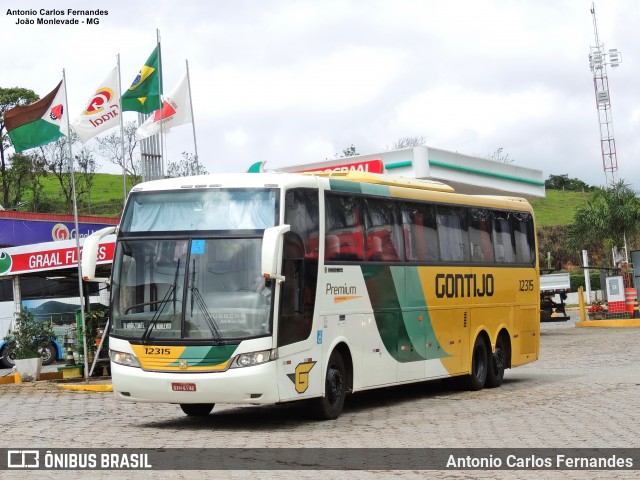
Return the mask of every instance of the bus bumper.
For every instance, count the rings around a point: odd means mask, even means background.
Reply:
[[[138,368],[111,363],[113,391],[118,400],[134,402],[179,403],[221,403],[244,404],[264,404],[279,402],[276,362],[272,361],[256,366],[230,369],[224,372],[202,373],[149,372]]]

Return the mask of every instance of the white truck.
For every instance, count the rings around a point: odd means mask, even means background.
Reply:
[[[553,274],[545,274],[540,276],[540,321],[551,321],[568,320],[569,316],[566,314],[564,301],[566,300],[567,294],[571,291],[570,278],[569,273],[557,273]],[[559,303],[555,301],[556,294],[559,298]]]

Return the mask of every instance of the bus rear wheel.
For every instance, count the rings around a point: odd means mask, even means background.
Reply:
[[[476,391],[482,389],[486,382],[489,364],[488,359],[486,343],[479,335],[476,339],[473,350],[472,359],[471,374],[465,377],[464,378],[464,385],[467,390]]]
[[[323,420],[332,420],[338,418],[343,408],[346,395],[347,383],[346,368],[345,370],[344,361],[341,354],[334,351],[331,356],[328,363],[325,380],[325,389],[324,396],[314,400],[314,411],[316,418]]]
[[[495,350],[492,355],[489,351],[488,358],[488,368],[485,386],[489,388],[495,388],[500,386],[502,382],[507,362],[507,345],[504,338],[501,334],[496,341]]]
[[[208,416],[213,409],[215,404],[180,404],[181,409],[185,414],[189,416],[202,417]]]

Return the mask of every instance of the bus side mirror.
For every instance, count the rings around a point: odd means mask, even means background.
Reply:
[[[290,225],[283,225],[272,227],[265,229],[263,237],[262,250],[262,276],[266,279],[275,279],[280,281],[284,281],[284,276],[279,274],[281,263],[282,265],[283,244],[284,234],[290,230]]]
[[[84,281],[101,282],[108,283],[108,279],[94,277],[97,263],[98,251],[101,239],[110,234],[114,233],[116,229],[115,225],[114,227],[107,227],[97,231],[92,234],[84,240],[81,256],[81,264],[82,276]]]

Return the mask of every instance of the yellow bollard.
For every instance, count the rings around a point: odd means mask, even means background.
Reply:
[[[580,316],[580,321],[582,322],[586,321],[585,307],[585,303],[583,293],[584,289],[581,285],[578,289],[579,310]]]

